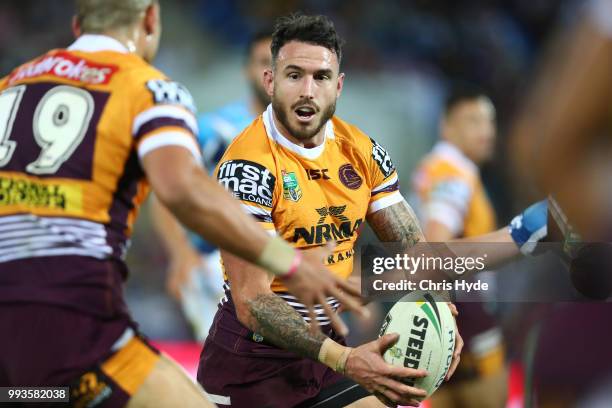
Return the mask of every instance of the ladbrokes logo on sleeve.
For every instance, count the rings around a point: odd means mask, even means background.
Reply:
[[[243,201],[255,203],[267,207],[271,208],[274,188],[276,181],[276,177],[265,167],[257,163],[246,160],[229,160],[220,165],[217,177],[220,184],[222,185],[237,198]]]

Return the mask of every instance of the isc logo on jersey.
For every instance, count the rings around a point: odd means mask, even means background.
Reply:
[[[245,160],[229,160],[220,165],[217,177],[219,182],[229,191],[233,193],[235,197],[243,201],[252,202],[267,207],[271,208],[274,188],[276,181],[276,177],[265,167],[257,163]]]

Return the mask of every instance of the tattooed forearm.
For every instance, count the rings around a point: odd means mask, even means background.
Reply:
[[[319,331],[311,332],[308,326],[303,319],[294,309],[278,296],[273,294],[262,294],[247,302],[251,314],[253,318],[251,328],[259,334],[260,334],[269,342],[279,347],[296,353],[302,356],[317,360],[321,346],[326,337]]]
[[[417,243],[425,240],[416,216],[408,204],[404,201],[393,205],[369,215],[367,219],[369,224],[372,228],[381,242],[399,242],[406,248],[412,247]]]

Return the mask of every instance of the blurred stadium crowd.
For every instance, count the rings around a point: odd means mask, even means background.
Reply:
[[[355,123],[393,151],[395,160],[406,191],[411,173],[418,161],[438,137],[437,122],[447,90],[457,82],[477,83],[490,95],[497,109],[499,136],[495,160],[484,167],[482,175],[502,225],[525,203],[513,194],[506,159],[505,133],[530,79],[543,47],[554,32],[571,21],[580,1],[530,0],[411,1],[387,0],[381,2],[301,0],[190,0],[162,1],[165,31],[156,65],[169,75],[183,82],[193,93],[200,111],[205,112],[247,95],[248,89],[241,73],[245,45],[253,33],[270,25],[276,17],[296,10],[329,15],[346,41],[344,64],[347,74],[345,92],[338,105],[338,114]],[[145,210],[139,220],[129,258],[132,276],[128,284],[128,299],[135,317],[147,334],[158,339],[189,339],[190,334],[178,308],[164,291],[165,256],[154,236]],[[0,5],[0,77],[12,68],[48,49],[62,47],[72,40],[67,9],[73,5],[65,0],[4,0]]]

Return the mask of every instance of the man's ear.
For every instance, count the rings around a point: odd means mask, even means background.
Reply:
[[[149,5],[145,11],[144,25],[145,33],[148,35],[154,34],[157,26],[159,22],[159,6],[155,3]]]
[[[337,90],[337,97],[341,97],[340,96],[342,92],[344,79],[345,79],[345,74],[343,73],[339,73],[338,77]]]
[[[273,70],[267,68],[264,72],[263,84],[266,91],[271,98],[274,92],[274,74]]]
[[[71,25],[73,34],[75,38],[78,38],[82,33],[80,21],[78,16],[74,15],[72,18],[72,23]]]

